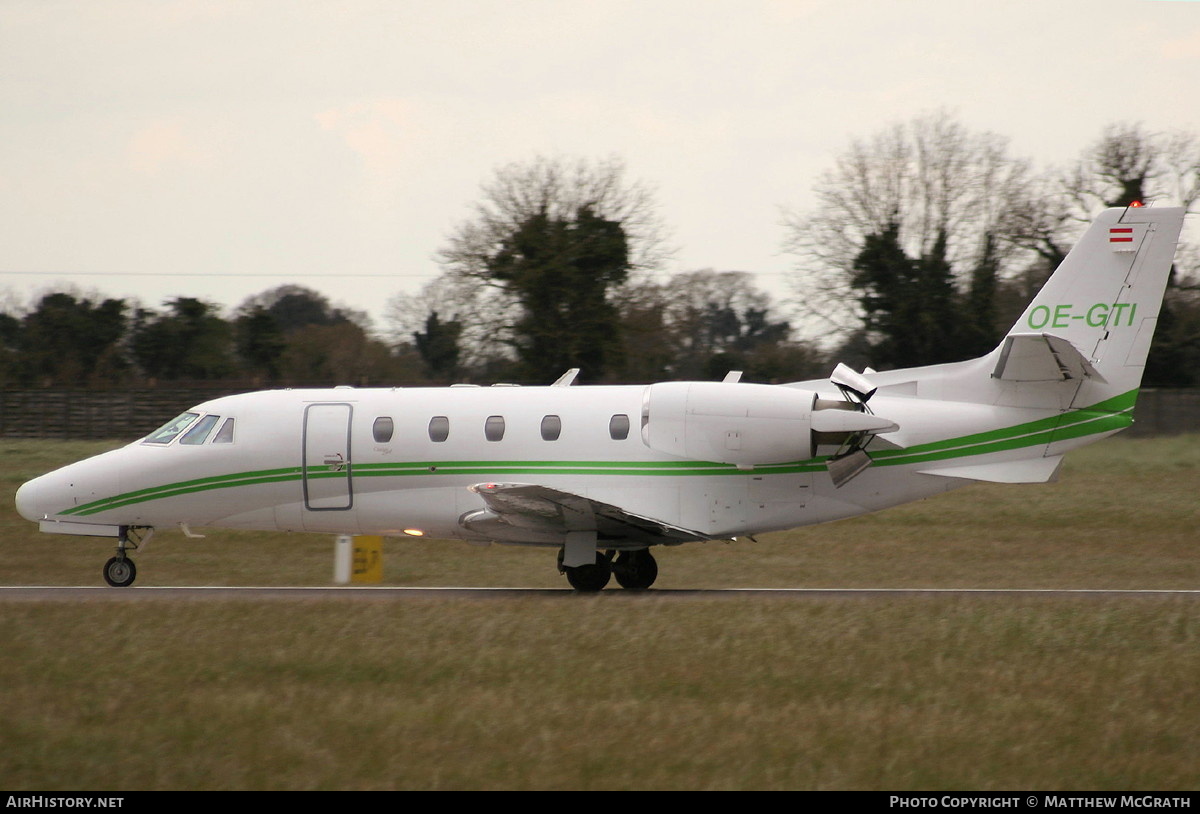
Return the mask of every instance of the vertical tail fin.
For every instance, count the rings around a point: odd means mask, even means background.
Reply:
[[[1134,392],[1139,386],[1171,269],[1185,210],[1181,208],[1131,208],[1108,209],[1100,214],[1023,313],[997,351],[993,378],[1010,382],[1045,382],[1077,380],[1081,383],[1072,403],[1081,407]]]

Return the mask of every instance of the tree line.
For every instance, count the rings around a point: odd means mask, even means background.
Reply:
[[[1139,125],[1112,125],[1068,167],[1036,171],[1030,161],[1011,155],[1007,140],[993,133],[973,133],[946,113],[920,116],[851,143],[818,182],[807,207],[785,211],[784,249],[797,259],[790,300],[773,302],[748,273],[707,269],[663,276],[671,250],[651,189],[628,178],[620,160],[537,159],[502,167],[484,184],[473,212],[448,235],[437,256],[442,272],[417,295],[397,295],[389,302],[384,333],[373,332],[367,317],[302,286],[283,285],[249,298],[227,313],[216,304],[181,295],[152,310],[132,302],[66,290],[45,294],[25,307],[0,314],[0,384],[7,386],[116,386],[154,382],[244,381],[258,385],[447,383],[451,381],[548,383],[574,366],[592,383],[714,378],[741,369],[750,381],[785,381],[824,376],[834,360],[881,369],[966,359],[990,351],[1099,209],[1167,197],[1191,208],[1200,196],[1200,146],[1193,135],[1152,133]],[[1183,248],[1173,275],[1145,378],[1149,385],[1200,385],[1200,284],[1195,251]]]

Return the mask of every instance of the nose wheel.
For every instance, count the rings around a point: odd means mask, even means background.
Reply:
[[[132,584],[136,577],[136,567],[134,561],[123,555],[113,557],[106,562],[103,573],[106,583],[113,587],[126,587]]]

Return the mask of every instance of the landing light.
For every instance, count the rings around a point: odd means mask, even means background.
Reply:
[[[402,530],[404,533],[410,536],[419,537],[424,536],[425,532],[423,530],[412,528]]]

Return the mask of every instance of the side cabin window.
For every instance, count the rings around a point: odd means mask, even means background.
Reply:
[[[609,427],[610,437],[614,440],[624,440],[628,437],[630,428],[630,423],[628,415],[622,414],[615,414],[610,418]]]
[[[213,444],[221,444],[232,443],[234,438],[235,419],[231,417],[226,420],[212,440]]]
[[[193,412],[185,412],[149,435],[144,439],[143,443],[167,445],[185,430],[199,417],[199,413]]]
[[[555,441],[559,439],[561,433],[562,425],[560,417],[556,415],[545,415],[541,422],[541,437],[546,441]]]
[[[429,423],[428,431],[431,441],[438,442],[443,442],[447,440],[449,433],[449,419],[445,416],[434,416]]]
[[[373,423],[372,430],[374,441],[378,443],[386,443],[391,441],[394,433],[394,423],[392,417],[382,416],[376,418]]]
[[[182,445],[200,445],[205,442],[212,429],[220,419],[220,416],[212,415],[206,415],[194,424],[181,438],[179,443]]]
[[[489,441],[495,442],[503,439],[505,431],[505,421],[503,416],[489,416],[485,422],[485,438]]]

